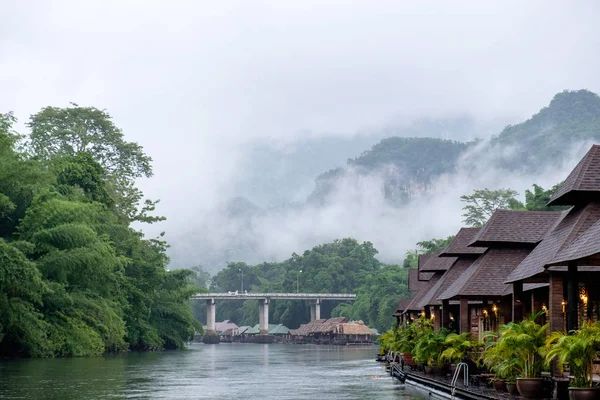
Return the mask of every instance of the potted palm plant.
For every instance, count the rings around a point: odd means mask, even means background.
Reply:
[[[492,384],[496,391],[507,391],[505,375],[506,373],[506,368],[503,368],[503,363],[509,360],[515,359],[508,354],[506,349],[502,349],[497,346],[497,342],[498,336],[493,332],[485,332],[483,339],[483,347],[484,349],[479,360],[494,375],[491,379]]]
[[[425,364],[426,373],[433,373],[435,370],[442,371],[444,366],[443,360],[441,360],[440,356],[444,350],[445,342],[448,331],[443,329],[438,332],[431,331],[425,334],[420,336],[414,349],[414,360]]]
[[[555,357],[561,369],[564,363],[568,363],[573,376],[573,380],[569,388],[569,396],[571,400],[600,399],[600,387],[593,387],[592,375],[593,369],[593,362],[597,358],[600,345],[600,325],[597,323],[587,322],[578,330],[572,331],[570,335],[562,332],[555,332],[550,335],[546,342],[546,351],[545,358],[549,364]]]
[[[474,348],[475,344],[471,339],[469,333],[455,334],[457,333],[451,333],[446,336],[444,346],[445,348],[440,356],[440,360],[448,362],[455,368],[457,364],[463,361],[467,358],[467,354]]]
[[[517,388],[521,396],[525,398],[539,398],[542,394],[542,380],[540,376],[544,364],[542,355],[544,351],[548,327],[548,323],[542,326],[536,323],[535,319],[542,313],[533,315],[526,319],[518,323],[511,322],[505,325],[500,328],[500,335],[496,345],[499,353],[505,355],[507,359],[514,358],[514,366],[517,372]]]

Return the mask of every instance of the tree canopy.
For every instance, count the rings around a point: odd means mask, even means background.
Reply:
[[[194,320],[188,301],[195,289],[190,271],[167,271],[166,243],[156,239],[147,239],[132,227],[117,205],[121,200],[113,185],[112,172],[125,180],[151,173],[150,158],[141,152],[141,147],[124,143],[121,131],[109,122],[108,114],[92,108],[76,108],[69,109],[46,108],[32,118],[30,153],[19,152],[18,143],[21,138],[13,132],[14,118],[9,114],[0,115],[0,356],[23,356],[40,357],[97,355],[101,353],[182,347],[201,326]]]

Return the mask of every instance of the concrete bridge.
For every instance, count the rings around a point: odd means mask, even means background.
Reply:
[[[311,300],[311,321],[320,319],[320,305],[322,300],[345,301],[353,301],[357,298],[355,294],[334,294],[320,293],[316,294],[306,293],[241,293],[235,292],[199,294],[192,296],[192,299],[199,300],[205,300],[207,305],[207,335],[212,335],[216,334],[215,328],[216,316],[216,312],[215,308],[216,300],[259,300],[259,327],[261,335],[268,335],[269,313],[268,307],[271,300]]]

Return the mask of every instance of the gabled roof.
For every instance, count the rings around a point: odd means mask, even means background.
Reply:
[[[482,297],[487,296],[491,297],[502,296],[512,293],[512,286],[504,283],[505,279],[519,263],[530,253],[531,249],[521,248],[491,248],[475,262],[449,286],[447,290],[438,297],[440,300],[450,299],[456,297]]]
[[[477,261],[470,257],[464,258],[460,257],[453,265],[442,277],[436,286],[434,293],[431,294],[431,299],[427,305],[434,305],[441,304],[440,297],[455,281],[465,274],[468,269],[472,265]]]
[[[430,280],[426,282],[426,283],[419,292],[418,292],[411,298],[411,302],[405,307],[404,313],[408,311],[416,311],[421,310],[422,307],[418,305],[421,301],[437,283],[440,278],[442,274],[438,273],[435,273]]]
[[[526,280],[533,281],[539,278],[545,274],[545,266],[550,264],[557,265],[552,261],[560,261],[555,259],[563,249],[565,249],[578,238],[600,218],[600,203],[593,202],[583,207],[575,207],[562,212],[563,216],[558,224],[547,236],[530,254],[507,278],[506,283]],[[569,258],[568,254],[564,253],[560,258]],[[575,251],[572,248],[570,252]]]
[[[420,267],[421,273],[447,271],[457,259],[454,257],[438,257],[445,249],[439,249],[432,254],[424,265]]]
[[[419,254],[418,257],[418,270],[422,270],[421,269],[428,261],[431,257],[433,255],[429,254]]]
[[[468,247],[469,243],[473,240],[481,228],[461,228],[450,243],[439,255],[439,257],[447,257],[466,256],[471,255],[476,256],[485,252],[486,248],[484,247]]]
[[[599,265],[598,261],[598,257],[590,257],[600,253],[600,215],[597,215],[598,220],[588,229],[583,234],[577,238],[570,244],[562,249],[558,253],[547,265],[565,265],[570,261],[581,261],[585,260],[585,265]]]
[[[399,316],[405,311],[407,307],[411,302],[413,300],[414,294],[413,295],[413,296],[407,299],[400,299],[397,304],[397,308],[396,311],[391,315],[394,316]]]
[[[496,210],[485,225],[481,229],[469,245],[483,247],[504,247],[508,244],[515,245],[534,245],[538,243],[545,237],[549,230],[553,228],[562,214],[560,211],[525,211],[503,210]]]
[[[424,286],[426,281],[430,279],[432,274],[422,274],[424,275],[428,275],[427,279],[422,279],[424,280],[419,279],[419,275],[420,275],[418,270],[414,268],[408,270],[408,290],[411,292],[417,292]]]
[[[581,205],[593,200],[600,200],[600,145],[593,145],[588,152],[559,187],[550,200],[548,205]]]

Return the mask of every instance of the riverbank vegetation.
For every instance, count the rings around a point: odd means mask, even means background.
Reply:
[[[89,356],[105,353],[182,347],[201,326],[194,320],[187,300],[195,290],[190,283],[191,271],[167,271],[166,243],[159,238],[149,239],[130,225],[134,222],[150,223],[164,219],[152,215],[157,202],[143,199],[143,194],[134,184],[136,178],[152,176],[151,160],[138,144],[126,141],[107,113],[96,108],[73,105],[67,108],[47,107],[31,117],[27,125],[31,133],[25,137],[14,132],[15,120],[11,114],[0,115],[0,357],[23,357]]]

